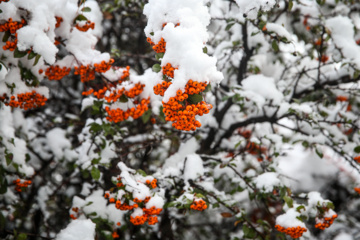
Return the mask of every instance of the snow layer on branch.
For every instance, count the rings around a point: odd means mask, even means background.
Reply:
[[[18,164],[20,172],[24,173],[26,176],[30,176],[34,174],[34,169],[26,164],[25,159],[25,154],[27,153],[26,142],[23,140],[15,136],[15,132],[13,115],[11,112],[11,107],[7,107],[3,105],[0,108],[0,135],[2,139],[1,143],[6,147],[4,148],[4,147],[0,148],[0,156],[1,162],[0,162],[5,169],[9,169],[13,165],[7,165],[5,157],[5,148],[7,148],[8,153],[13,153],[12,162]]]
[[[260,189],[264,189],[264,192],[272,192],[274,188],[281,185],[281,182],[277,176],[278,174],[274,172],[267,172],[258,176],[254,179],[254,183],[255,183],[257,188]]]
[[[251,98],[258,98],[260,102],[264,102],[265,100],[266,99],[273,100],[273,103],[278,104],[281,102],[284,97],[282,93],[278,90],[275,84],[275,80],[273,78],[267,77],[261,74],[257,75],[252,75],[248,77],[242,81],[243,89],[247,91],[245,92],[254,96],[247,96]]]
[[[331,36],[336,46],[341,49],[341,51],[344,56],[348,61],[353,61],[360,68],[360,47],[356,43],[354,37],[354,26],[350,19],[347,17],[340,16],[336,16],[336,17],[326,20],[325,24],[327,28],[331,31]]]
[[[203,175],[204,173],[204,169],[202,160],[199,155],[195,154],[191,154],[187,156],[187,157],[184,170],[184,180],[186,181],[190,179],[194,180],[195,179],[198,177]]]
[[[79,220],[74,220],[64,229],[57,235],[56,240],[80,240],[78,239],[87,240],[93,240],[95,236],[95,230],[96,224],[91,221],[90,219],[84,220],[77,219]]]
[[[148,23],[145,29],[146,36],[151,38],[153,42],[158,43],[162,37],[166,42],[166,51],[161,62],[163,66],[169,63],[178,68],[174,73],[174,79],[171,86],[167,90],[162,101],[167,102],[169,98],[175,96],[178,89],[184,90],[186,84],[189,79],[200,82],[215,83],[219,83],[223,78],[223,74],[216,69],[216,59],[203,53],[204,44],[208,39],[208,35],[206,27],[210,22],[210,17],[208,10],[203,1],[195,0],[175,0],[171,1],[165,0],[151,0],[144,6],[144,13],[148,18]],[[181,26],[174,27],[178,22]],[[166,22],[166,27],[162,27]]]
[[[260,9],[264,11],[269,11],[276,3],[276,1],[274,0],[236,0],[236,2],[238,5],[242,14],[246,14],[248,19],[255,19],[257,16],[257,14]]]
[[[168,158],[165,163],[163,167],[163,175],[166,176],[179,176],[181,175],[181,171],[184,167],[184,163],[185,157],[196,152],[196,151],[199,147],[199,144],[197,143],[195,138],[191,138],[191,139],[184,143],[182,143],[180,147],[178,152]]]
[[[66,150],[70,148],[71,148],[71,143],[66,137],[66,131],[60,128],[54,128],[46,133],[46,136],[48,144],[50,148],[54,154],[56,160],[60,160],[64,157],[65,151]]]
[[[276,218],[276,224],[281,226],[285,228],[294,227],[301,226],[299,227],[306,228],[305,224],[301,221],[296,218],[300,216],[300,213],[295,210],[297,209],[293,208],[290,208],[287,212],[281,215]]]

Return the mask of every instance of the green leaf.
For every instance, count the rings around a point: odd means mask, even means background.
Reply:
[[[25,56],[26,54],[27,56],[27,51],[19,51],[17,47],[14,52],[14,57],[17,58],[21,58]]]
[[[276,40],[273,40],[272,45],[272,47],[276,53],[277,52],[279,51],[279,48]]]
[[[87,21],[88,19],[83,15],[82,14],[78,15],[74,20],[74,23],[76,23],[76,21]]]
[[[94,165],[99,163],[101,159],[102,158],[94,158],[93,160],[92,158],[91,164],[95,164]]]
[[[7,188],[8,184],[6,179],[3,180],[5,181],[1,183],[0,188],[0,194],[5,194],[7,192]]]
[[[204,88],[206,89],[202,92],[207,92],[211,91],[211,85],[209,84]]]
[[[13,159],[13,154],[12,153],[8,153],[5,155],[7,166],[9,166],[10,165]]]
[[[293,199],[292,198],[288,196],[284,196],[283,199],[289,208],[292,208],[293,206]]]
[[[91,8],[89,7],[84,7],[82,10],[82,12],[91,12]]]
[[[207,54],[208,50],[206,46],[203,48],[203,53]]]
[[[37,54],[35,52],[31,51],[28,55],[28,58],[29,60],[35,57],[36,57]]]
[[[27,235],[25,233],[21,233],[17,236],[16,240],[26,240],[27,239]]]
[[[95,133],[101,131],[102,129],[101,125],[100,125],[97,123],[94,122],[90,124],[90,130],[89,128],[90,132],[94,132]]]
[[[266,27],[266,22],[262,21],[259,23],[259,28],[261,31],[264,27],[265,25]]]
[[[202,95],[198,94],[192,94],[194,95],[189,95],[187,101],[193,104],[196,104],[202,101],[203,99]]]
[[[144,124],[145,123],[146,123],[150,120],[152,112],[150,109],[146,111],[141,117],[141,118]]]
[[[124,102],[122,103],[128,102],[128,99],[124,94],[119,98],[120,102]]]
[[[360,146],[357,146],[354,148],[354,152],[359,153],[360,153]]]
[[[225,30],[227,31],[231,29],[231,27],[236,23],[230,23],[226,26]]]
[[[301,205],[297,207],[296,210],[297,212],[301,213],[301,210],[305,210],[305,207],[302,205]]]
[[[288,11],[292,11],[291,10],[293,6],[293,1],[291,0],[289,0]]]
[[[143,176],[144,177],[146,177],[148,175],[145,173],[146,172],[141,169],[139,169],[135,172]]]
[[[10,36],[11,35],[9,31],[6,31],[2,39],[3,42],[6,42]]]
[[[100,178],[100,170],[98,168],[94,167],[91,169],[91,175],[94,180],[99,180]]]
[[[37,54],[35,58],[35,60],[33,66],[34,66],[38,63],[40,58],[41,58],[41,55]]]
[[[245,223],[243,226],[244,237],[247,238],[253,239],[254,238],[256,234],[254,230],[255,229],[249,228]]]
[[[323,158],[323,153],[321,152],[322,151],[317,148],[315,150],[315,151],[317,155],[321,158]]]
[[[152,66],[152,70],[157,73],[161,71],[161,67],[160,64],[155,64]]]
[[[158,61],[159,60],[163,58],[164,54],[163,52],[159,52],[161,53],[156,53],[155,57]]]

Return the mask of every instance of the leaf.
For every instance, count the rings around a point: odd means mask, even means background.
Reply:
[[[138,173],[144,177],[145,177],[148,175],[145,173],[146,172],[141,169],[139,169],[135,172]]]
[[[84,7],[82,10],[82,12],[91,12],[91,8],[89,7]]]
[[[146,123],[150,120],[152,112],[150,109],[146,111],[141,117],[141,118],[144,124],[145,123]]]
[[[1,183],[0,188],[0,194],[5,194],[7,192],[7,188],[8,184],[6,179],[3,180],[5,181]]]
[[[226,212],[221,213],[222,217],[225,218],[229,218],[233,217],[233,214]]]
[[[91,175],[94,180],[99,180],[100,178],[100,170],[98,168],[94,167],[91,169]]]
[[[291,0],[289,0],[288,11],[292,11],[291,10],[293,6],[293,1]]]
[[[315,151],[317,155],[321,158],[323,158],[323,153],[321,152],[322,151],[317,148],[315,150]]]
[[[97,123],[94,122],[90,124],[90,128],[89,131],[92,132],[96,133],[97,132],[101,131],[102,129],[101,125],[100,125]]]
[[[208,50],[206,46],[203,48],[203,53],[207,54]]]
[[[277,40],[273,40],[272,45],[272,47],[276,53],[277,51],[278,53],[279,49],[278,45],[276,41]]]
[[[156,53],[155,57],[158,61],[159,60],[163,58],[164,54],[163,52],[159,52],[161,53]]]
[[[21,233],[17,236],[16,240],[26,240],[27,239],[27,235],[25,233]]]
[[[194,95],[189,95],[187,100],[188,100],[189,103],[196,104],[202,101],[203,99],[202,95],[198,94],[192,94]]]
[[[78,15],[74,20],[74,23],[76,23],[76,21],[87,21],[88,19],[83,15],[82,14]]]
[[[152,66],[152,70],[157,73],[161,71],[161,67],[160,64],[155,64]]]
[[[231,27],[236,23],[230,23],[226,26],[225,30],[227,31],[231,29]]]
[[[12,153],[8,153],[5,155],[7,166],[9,166],[10,165],[13,159],[13,154]]]
[[[293,206],[293,199],[292,198],[288,196],[284,196],[283,199],[289,208],[292,208]]]
[[[202,92],[207,92],[211,91],[211,85],[209,84],[204,88],[206,89]]]
[[[354,148],[354,152],[359,153],[360,153],[360,146],[357,146]]]
[[[302,205],[301,205],[297,207],[296,210],[297,212],[301,213],[301,210],[305,210],[305,207]]]
[[[6,42],[10,36],[11,35],[9,31],[6,31],[2,39],[3,42]]]
[[[41,56],[42,55],[37,54],[35,58],[35,60],[33,66],[35,66],[38,62]]]
[[[14,58],[21,58],[25,56],[26,54],[27,56],[27,51],[19,51],[17,47],[14,52]]]
[[[243,221],[241,220],[239,220],[235,222],[234,225],[235,227],[240,223]]]
[[[128,99],[124,94],[119,98],[120,102],[124,102],[122,103],[128,102]]]
[[[37,54],[35,52],[31,51],[28,55],[28,59],[32,59],[32,58],[36,57]]]
[[[251,238],[251,239],[255,237],[255,231],[251,228],[250,228],[246,225],[244,223],[243,227],[244,237],[247,238]]]

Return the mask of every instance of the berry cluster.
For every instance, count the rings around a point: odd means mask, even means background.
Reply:
[[[190,79],[185,87],[185,92],[179,89],[176,93],[176,97],[171,97],[167,103],[163,102],[163,111],[166,117],[165,120],[173,122],[172,126],[180,130],[192,131],[196,130],[196,128],[201,126],[201,123],[194,119],[196,115],[202,116],[203,114],[207,114],[212,107],[212,105],[208,104],[204,101],[200,101],[195,104],[189,98],[205,90],[207,84],[194,81]],[[164,93],[171,84],[170,82],[163,81],[161,85],[159,84],[154,87],[154,93],[163,96]]]
[[[328,217],[320,218],[316,218],[315,221],[316,221],[315,228],[322,229],[320,230],[325,230],[327,228],[331,226],[335,218],[337,218],[337,214],[333,214],[332,216]]]
[[[16,95],[18,96],[12,96],[9,98],[5,92],[1,98],[0,96],[0,101],[4,102],[5,106],[18,107],[26,110],[43,106],[44,106],[46,101],[47,101],[47,98],[33,90],[32,92],[20,93]]]
[[[163,74],[166,75],[171,78],[174,78],[174,70],[178,69],[179,68],[175,68],[169,63],[166,64],[166,65],[162,67]]]
[[[152,42],[151,38],[147,38],[147,42],[152,46],[153,50],[157,53],[164,53],[166,48],[166,43],[164,39],[162,37],[160,40],[156,45],[154,42]]]
[[[106,118],[109,121],[116,123],[126,120],[130,117],[136,119],[140,117],[148,110],[148,106],[150,102],[150,98],[144,99],[134,99],[140,95],[143,91],[145,85],[140,83],[133,84],[131,88],[129,88],[129,84],[125,84],[126,87],[121,84],[129,77],[129,65],[123,70],[123,74],[117,82],[111,83],[112,87],[105,86],[102,88],[96,91],[93,89],[91,89],[82,93],[84,95],[88,95],[92,94],[99,99],[103,99],[112,104],[117,102],[119,99],[126,102],[134,98],[133,102],[134,106],[125,110],[116,107],[112,107],[106,106],[105,109],[108,115]],[[98,69],[99,71],[102,69]]]
[[[15,51],[17,44],[17,30],[23,27],[26,23],[27,22],[23,19],[19,22],[13,21],[12,18],[9,18],[8,21],[3,24],[0,24],[0,32],[8,32],[9,34],[7,39],[3,39],[4,42],[5,40],[5,45],[3,46],[3,50]]]
[[[154,206],[149,206],[149,202],[151,198],[150,196],[145,197],[144,199],[132,198],[132,194],[130,192],[126,192],[126,187],[121,181],[121,177],[117,177],[117,192],[124,193],[120,197],[113,193],[107,192],[104,194],[104,198],[109,199],[109,203],[115,203],[116,208],[122,211],[128,211],[133,210],[142,213],[142,215],[130,216],[130,222],[134,225],[141,225],[147,223],[150,225],[155,225],[158,221],[157,215],[161,214],[162,208],[157,208]],[[158,183],[156,179],[151,180],[147,179],[143,184],[147,183],[146,184],[151,186],[152,189],[157,187],[156,183]],[[117,223],[118,227],[121,223]]]
[[[74,220],[76,220],[79,215],[79,208],[77,207],[73,207],[71,210],[72,213],[70,214],[70,218]]]
[[[86,23],[81,26],[77,23],[75,26],[79,31],[85,32],[89,30],[90,28],[93,29],[94,29],[95,25],[95,23],[90,21],[91,20],[88,20],[85,22]]]
[[[4,32],[8,31],[12,34],[15,34],[17,30],[23,27],[26,23],[27,22],[23,19],[19,22],[13,21],[12,18],[9,18],[8,21],[3,24],[0,24],[0,32]]]
[[[293,238],[300,238],[303,234],[303,233],[307,231],[307,229],[299,226],[295,227],[291,227],[285,228],[279,225],[275,225],[275,228],[279,231],[284,233],[292,237]]]
[[[79,67],[75,66],[74,69],[75,70],[74,73],[76,75],[80,75],[81,82],[87,82],[95,79],[95,69],[90,65],[82,65]]]
[[[56,22],[55,27],[58,28],[59,28],[62,22],[63,22],[63,18],[61,17],[55,16],[56,20]]]
[[[56,66],[51,66],[45,70],[45,74],[48,79],[51,80],[60,80],[64,77],[70,73],[71,69],[72,68],[67,68],[66,66],[62,67],[55,65]],[[40,68],[39,73],[42,74],[43,72],[42,68],[41,70]]]
[[[119,108],[111,109],[107,106],[105,109],[108,115],[106,118],[108,121],[116,123],[119,122],[126,120],[130,117],[134,119],[136,119],[140,117],[148,110],[148,106],[150,102],[150,101],[149,97],[148,99],[142,99],[141,102],[134,107],[130,108],[126,110],[125,111]]]
[[[76,75],[80,75],[81,82],[87,82],[95,79],[95,72],[103,73],[109,70],[114,61],[113,59],[110,59],[109,62],[103,61],[100,63],[95,63],[94,66],[87,64],[89,65],[80,65],[80,67],[75,66],[74,69],[75,70],[74,73]]]
[[[183,90],[179,89],[176,93],[176,96],[170,97],[167,102],[162,101],[163,107],[163,112],[165,115],[165,120],[173,122],[172,126],[179,130],[192,131],[201,126],[201,123],[194,118],[198,115],[201,116],[208,113],[211,108],[212,110],[212,105],[202,101],[203,96],[201,95],[206,89],[208,85],[207,82],[200,82],[189,79]],[[164,96],[165,93],[174,79],[174,71],[179,67],[173,67],[171,63],[168,63],[162,67],[162,71],[165,80],[154,86],[153,90],[156,95]],[[165,40],[163,38],[155,45],[149,37],[147,41],[152,45],[155,52],[165,52],[166,44]],[[177,23],[175,27],[180,26]],[[166,23],[162,26],[165,27]]]
[[[199,211],[203,211],[203,210],[207,209],[207,206],[205,201],[201,199],[196,199],[198,200],[194,200],[192,204],[190,206],[191,209]]]
[[[17,179],[12,182],[16,185],[15,187],[15,191],[20,192],[22,192],[22,188],[26,188],[33,182],[30,180],[23,180]]]

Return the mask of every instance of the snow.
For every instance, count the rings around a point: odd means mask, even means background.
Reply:
[[[297,209],[291,208],[287,211],[287,212],[281,215],[279,215],[276,219],[276,225],[279,225],[285,228],[295,227],[299,226],[303,228],[306,228],[305,224],[301,221],[296,218],[300,216],[300,213],[295,210]]]
[[[352,22],[349,18],[342,16],[337,16],[326,20],[325,24],[327,28],[331,31],[331,36],[333,40],[335,45],[340,49],[346,60],[354,62],[360,68],[360,47],[356,43],[354,37],[354,26]]]
[[[277,175],[278,175],[277,173],[273,172],[267,172],[257,176],[254,180],[255,185],[256,183],[256,188],[263,190],[265,192],[272,192],[275,186],[276,187],[277,187],[281,185],[281,182]]]
[[[78,220],[73,220],[65,229],[61,230],[59,234],[56,236],[56,240],[76,240],[80,239],[85,240],[94,240],[95,234],[95,230],[96,224],[91,221],[90,219],[84,220],[76,219]]]
[[[274,79],[260,74],[258,75],[252,75],[243,80],[242,83],[243,89],[248,92],[247,93],[249,96],[254,95],[251,97],[257,97],[259,102],[261,102],[265,101],[265,99],[273,100],[274,105],[275,104],[279,104],[282,100],[284,96],[283,95],[277,88]]]
[[[67,149],[71,148],[71,143],[66,137],[66,131],[60,128],[53,128],[53,129],[49,131],[46,133],[46,137],[48,142],[48,144],[51,150],[54,154],[55,160],[60,160],[64,157],[65,149]]]
[[[195,154],[188,154],[186,158],[183,176],[185,181],[192,179],[193,180],[197,178],[202,176],[204,173],[204,169],[202,160],[199,155]]]
[[[257,17],[257,13],[260,9],[264,11],[269,11],[276,3],[276,1],[274,0],[236,0],[236,2],[238,5],[242,14],[246,14],[246,17],[250,19],[254,19]]]
[[[175,0],[171,1],[163,0],[151,0],[144,6],[144,13],[148,19],[148,23],[145,29],[146,36],[151,38],[153,42],[158,43],[162,37],[166,42],[166,51],[162,59],[162,66],[170,63],[174,66],[178,66],[178,69],[174,71],[174,78],[170,87],[166,90],[163,101],[166,102],[172,97],[176,96],[176,91],[179,89],[184,90],[187,81],[191,79],[195,81],[217,84],[223,79],[223,74],[216,69],[216,59],[203,53],[204,44],[208,39],[206,27],[210,22],[210,17],[207,9],[202,1],[194,0]],[[168,24],[162,29],[163,23]],[[181,26],[174,27],[178,22]]]

